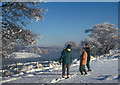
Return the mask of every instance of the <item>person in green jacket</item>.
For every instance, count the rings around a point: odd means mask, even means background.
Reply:
[[[59,61],[60,65],[62,62],[62,77],[65,78],[65,71],[67,67],[67,78],[71,77],[70,76],[70,66],[72,63],[72,56],[71,49],[71,45],[67,45],[66,49],[63,50],[60,58]]]

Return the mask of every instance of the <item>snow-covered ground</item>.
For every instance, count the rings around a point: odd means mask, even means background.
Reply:
[[[25,58],[37,57],[41,57],[41,56],[33,53],[21,52],[14,52],[10,55],[16,59]]]
[[[79,70],[79,60],[75,59],[74,58],[73,64],[72,64],[70,69],[71,77],[69,79],[65,79],[61,78],[62,70],[61,65],[56,61],[40,61],[39,63],[40,67],[36,69],[34,65],[37,63],[35,62],[26,63],[26,66],[30,67],[31,65],[31,68],[25,71],[21,71],[19,74],[15,74],[7,77],[3,77],[2,79],[2,83],[118,83],[118,79],[120,78],[118,75],[118,59],[120,56],[120,54],[116,54],[109,56],[109,55],[106,57],[102,57],[98,59],[94,58],[91,58],[94,60],[91,60],[91,66],[92,72],[88,72],[89,75],[81,76]],[[22,66],[22,63],[21,64]]]

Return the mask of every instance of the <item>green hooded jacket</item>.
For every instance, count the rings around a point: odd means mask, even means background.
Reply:
[[[64,49],[61,56],[59,60],[60,64],[62,62],[64,64],[71,64],[72,62],[72,55],[71,51],[69,51],[66,49]]]

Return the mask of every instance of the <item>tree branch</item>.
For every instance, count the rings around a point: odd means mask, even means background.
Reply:
[[[14,5],[14,3],[8,4],[7,3],[3,5],[2,3],[2,7],[5,7]]]

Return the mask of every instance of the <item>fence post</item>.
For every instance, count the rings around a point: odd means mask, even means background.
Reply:
[[[49,66],[51,66],[51,60],[49,60]]]
[[[51,60],[49,60],[49,64],[51,64]]]
[[[95,56],[97,62],[98,58],[95,54]]]
[[[19,72],[18,65],[17,61],[16,63],[16,68],[17,74]]]
[[[39,68],[39,58],[36,63],[36,67]]]
[[[24,70],[22,71],[25,71],[25,64],[23,62],[23,68]]]
[[[39,58],[38,60],[38,66],[39,64]]]

